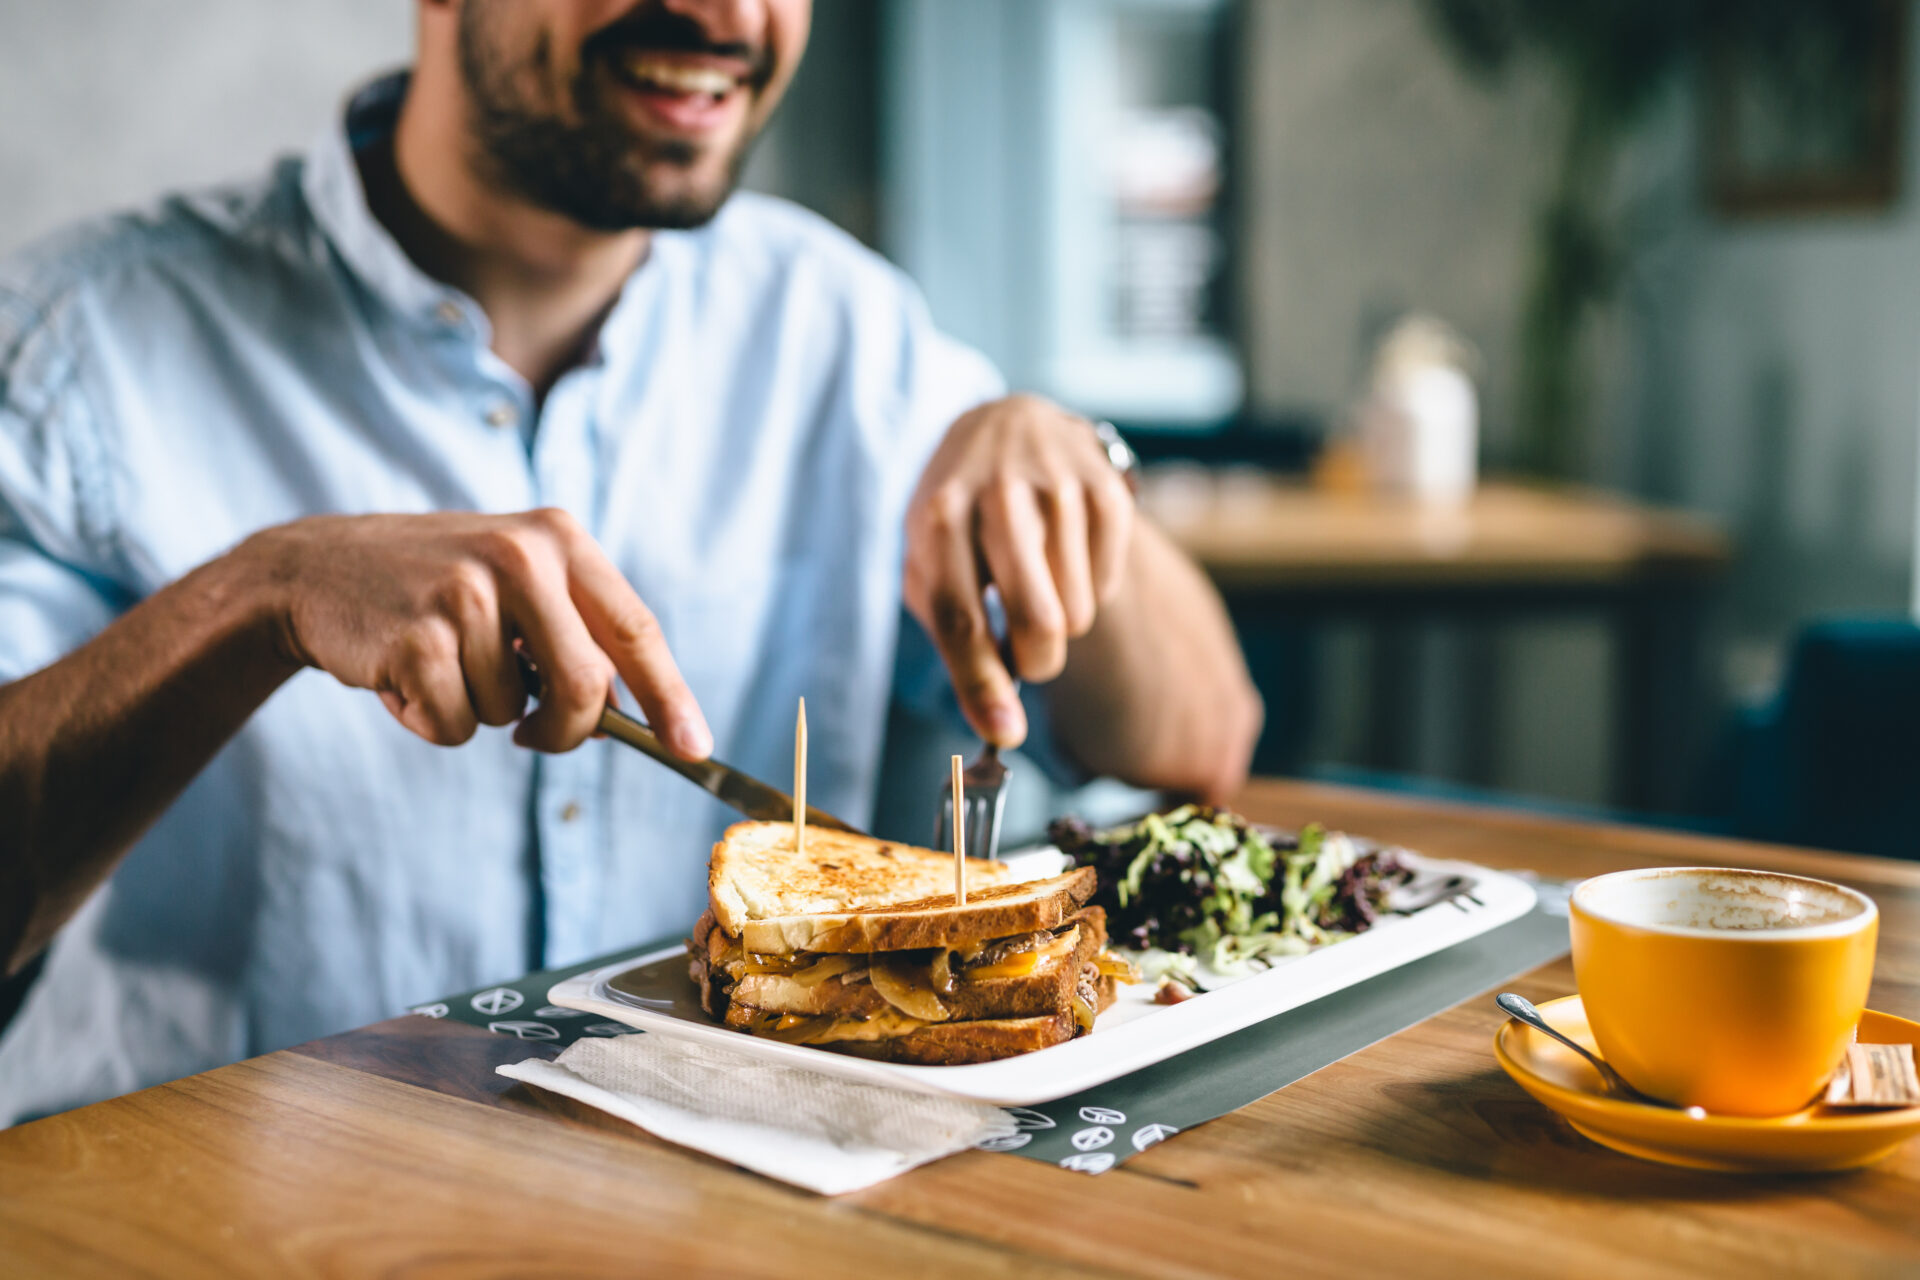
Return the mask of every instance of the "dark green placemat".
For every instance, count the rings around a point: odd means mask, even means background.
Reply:
[[[638,1029],[579,1011],[547,1004],[551,988],[566,979],[677,944],[678,936],[613,952],[570,967],[539,971],[507,983],[466,992],[410,1008],[412,1014],[455,1020],[530,1042],[563,1048],[587,1036],[614,1036],[638,1033]]]
[[[1566,952],[1565,886],[1542,883],[1540,906],[1516,921],[1165,1061],[1076,1095],[1034,1107],[1009,1109],[1021,1126],[1018,1133],[985,1144],[987,1149],[1009,1152],[1089,1173],[1101,1173],[1172,1134],[1230,1112],[1397,1032]],[[564,1047],[586,1036],[634,1034],[634,1027],[546,1004],[548,990],[566,978],[656,950],[671,941],[627,949],[573,967],[548,971],[415,1007],[413,1013],[453,1019],[532,1042]]]
[[[1010,1151],[1088,1173],[1101,1173],[1174,1133],[1238,1109],[1325,1066],[1566,952],[1569,939],[1563,905],[1558,916],[1540,908],[1497,929],[1085,1092],[1034,1107],[1010,1109],[1022,1128],[1015,1135],[983,1144],[989,1150]]]

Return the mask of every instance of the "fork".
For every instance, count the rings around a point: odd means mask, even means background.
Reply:
[[[984,741],[982,750],[962,771],[965,847],[969,856],[991,859],[997,855],[999,828],[1005,802],[1005,788],[1011,773],[1000,760],[998,745]],[[952,782],[949,774],[942,783],[932,848],[945,851],[953,848],[949,822],[953,807]],[[1010,636],[1002,634],[999,643],[1000,657],[1010,673],[1015,671]],[[1016,676],[1012,685],[1017,697],[1020,683]]]
[[[962,773],[965,846],[969,856],[991,859],[996,856],[1000,822],[1005,802],[1005,787],[1010,775],[1009,770],[999,759],[999,747],[987,742],[972,762],[966,765]],[[933,847],[942,850],[952,849],[949,817],[953,803],[951,778],[942,784]]]

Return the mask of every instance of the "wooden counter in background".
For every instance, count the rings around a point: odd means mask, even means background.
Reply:
[[[1231,590],[1303,588],[1570,587],[1584,585],[1629,585],[1653,577],[1715,573],[1729,560],[1726,539],[1713,525],[1695,516],[1653,508],[1600,492],[1487,483],[1463,506],[1436,506],[1362,493],[1338,493],[1231,471],[1203,479],[1177,471],[1150,475],[1142,499],[1150,515],[1224,587]]]
[[[1332,492],[1251,472],[1172,468],[1150,471],[1142,493],[1143,508],[1215,579],[1242,630],[1359,621],[1370,635],[1366,760],[1351,762],[1392,771],[1415,769],[1408,718],[1421,693],[1415,678],[1414,632],[1429,622],[1459,625],[1473,638],[1462,675],[1468,689],[1457,729],[1468,783],[1495,785],[1493,737],[1497,691],[1490,637],[1496,629],[1537,619],[1570,616],[1592,618],[1607,627],[1611,650],[1612,802],[1626,809],[1679,807],[1691,765],[1680,748],[1710,700],[1703,697],[1699,637],[1702,601],[1732,555],[1724,535],[1707,520],[1592,491],[1487,483],[1459,507],[1435,506],[1372,494]]]

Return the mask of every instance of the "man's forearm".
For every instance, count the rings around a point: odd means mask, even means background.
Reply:
[[[1243,783],[1264,715],[1221,600],[1202,572],[1159,531],[1142,519],[1135,525],[1123,588],[1100,612],[1093,630],[1070,646],[1066,670],[1050,689],[1051,711],[1063,745],[1085,768],[1142,786],[1190,793],[1222,801]]]
[[[9,974],[26,964],[106,877],[131,845],[268,696],[300,666],[277,642],[274,620],[261,606],[268,593],[264,575],[244,553],[238,551],[197,570],[137,605],[86,644],[45,669],[0,687],[0,919],[0,960]]]

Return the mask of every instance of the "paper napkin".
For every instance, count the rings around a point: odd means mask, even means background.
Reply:
[[[788,1183],[831,1196],[872,1185],[924,1163],[1016,1132],[1015,1120],[998,1107],[851,1081],[759,1060],[732,1050],[649,1033],[580,1041],[553,1060],[533,1059],[496,1068],[503,1075],[574,1099],[628,1121],[667,1141],[686,1146]]]

